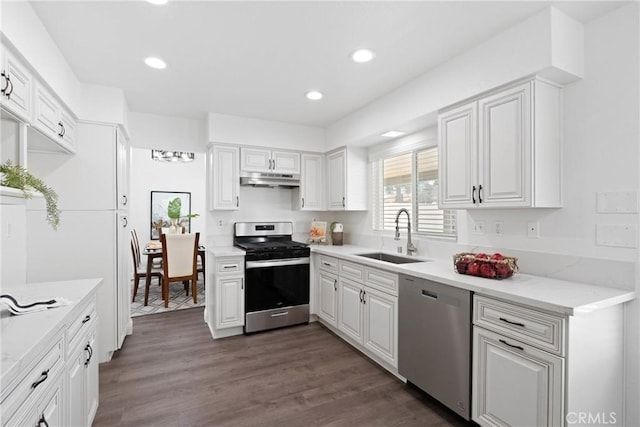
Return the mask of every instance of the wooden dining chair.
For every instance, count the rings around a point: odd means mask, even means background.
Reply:
[[[186,285],[190,280],[192,294],[194,303],[197,303],[197,264],[199,241],[199,232],[195,233],[183,234],[160,234],[163,250],[163,282],[162,290],[166,308],[168,307],[169,297],[169,283],[174,282],[182,282]],[[186,287],[187,294],[188,296],[188,287]]]
[[[141,263],[141,256],[139,246],[136,246],[134,239],[132,237],[131,243],[131,247],[134,275],[134,285],[132,301],[134,303],[136,298],[140,280],[144,278],[146,282],[147,268],[146,263]],[[153,267],[152,265],[151,277],[157,277],[159,285],[162,283],[163,271],[158,267]],[[145,285],[145,296],[144,305],[148,306],[149,287]]]

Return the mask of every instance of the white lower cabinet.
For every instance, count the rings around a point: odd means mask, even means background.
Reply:
[[[64,418],[63,398],[64,386],[63,376],[61,375],[50,384],[52,384],[38,401],[31,409],[24,412],[17,413],[5,426],[24,426],[47,427],[62,427],[68,425],[75,425],[65,423]]]
[[[338,278],[336,274],[320,270],[318,274],[318,310],[317,314],[319,318],[323,320],[328,324],[334,327],[337,327],[337,308],[338,294],[337,290]]]
[[[68,425],[73,426],[91,426],[97,411],[98,403],[98,360],[96,348],[96,334],[95,321],[89,328],[86,335],[81,337],[74,345],[74,349],[70,354],[70,359],[67,366],[68,378]]]
[[[581,420],[590,420],[589,424],[623,425],[623,395],[624,363],[623,308],[620,304],[587,312],[576,312],[565,315],[475,294],[474,299],[473,321],[472,420],[482,426],[563,426],[577,423]]]
[[[210,279],[206,288],[206,300],[205,319],[208,324],[214,338],[220,338],[240,334],[245,323],[244,286],[244,256],[216,256],[210,252],[209,263]]]
[[[397,367],[398,289],[398,278],[396,274],[359,264],[321,255],[316,258],[318,262],[317,285],[318,305],[317,314],[320,320],[353,345],[394,373]]]
[[[511,426],[562,426],[563,404],[563,359],[519,342],[486,330],[476,327],[474,331],[474,351],[476,368],[473,386],[476,404],[473,410],[473,419],[481,425]]]

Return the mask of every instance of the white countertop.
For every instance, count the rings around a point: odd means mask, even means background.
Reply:
[[[0,316],[1,326],[0,349],[1,353],[0,366],[0,386],[4,391],[17,375],[26,368],[41,351],[40,347],[44,345],[60,331],[73,317],[75,309],[92,295],[102,283],[102,279],[84,279],[56,282],[50,282],[27,284],[19,286],[3,287],[0,292],[11,294],[20,301],[46,300],[61,297],[71,301],[71,305],[59,307],[17,316],[11,315],[5,305],[0,305]]]
[[[245,256],[245,251],[239,248],[232,246],[220,246],[216,247],[207,247],[208,252],[212,254],[214,257],[235,256]]]
[[[512,277],[501,280],[488,279],[459,274],[454,270],[453,255],[451,261],[430,260],[418,257],[426,262],[403,264],[395,264],[358,256],[355,254],[381,252],[375,249],[350,245],[339,246],[317,245],[311,247],[312,253],[319,253],[385,270],[435,281],[481,294],[519,303],[565,315],[574,315],[593,311],[629,301],[636,297],[635,292],[621,289],[595,286],[582,283],[517,273]],[[387,251],[390,255],[398,255]]]

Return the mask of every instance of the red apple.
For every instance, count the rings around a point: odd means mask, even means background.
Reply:
[[[495,278],[496,275],[496,271],[490,263],[485,263],[480,266],[480,273],[483,277],[488,278]]]
[[[496,263],[495,267],[496,275],[502,278],[512,276],[512,272],[511,269],[508,264],[504,263]]]
[[[465,274],[467,271],[470,261],[469,259],[465,258],[460,258],[456,263],[456,268],[457,272],[461,274]]]
[[[485,253],[478,253],[475,257],[478,259],[489,259],[489,256]]]
[[[467,273],[471,275],[478,275],[480,270],[480,263],[474,261],[470,264],[468,266]]]
[[[491,257],[490,259],[495,260],[502,260],[506,258],[502,255],[503,254],[498,253],[494,253]]]

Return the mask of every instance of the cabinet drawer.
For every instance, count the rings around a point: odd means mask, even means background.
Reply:
[[[394,273],[370,268],[366,268],[365,273],[365,283],[366,285],[392,294],[396,296],[398,295],[398,275]]]
[[[338,260],[335,258],[327,256],[321,255],[320,257],[320,261],[319,265],[320,269],[331,272],[336,273],[338,273]]]
[[[48,388],[64,369],[63,340],[62,333],[53,344],[41,353],[39,360],[35,365],[29,368],[27,373],[20,381],[2,404],[2,420],[8,419],[21,405],[32,405],[36,396],[40,395],[42,391]]]
[[[363,283],[364,279],[365,266],[340,260],[339,263],[339,276],[344,277]]]
[[[526,343],[562,356],[564,352],[564,328],[565,322],[564,318],[522,306],[476,295],[474,299],[474,324],[490,329]]]
[[[244,272],[244,258],[227,258],[225,259],[220,259],[216,261],[216,270],[218,274],[222,274],[237,273]]]
[[[93,298],[89,304],[80,313],[69,326],[67,334],[67,348],[69,352],[70,344],[80,333],[82,331],[88,330],[89,324],[97,317],[96,308],[95,298]]]

